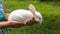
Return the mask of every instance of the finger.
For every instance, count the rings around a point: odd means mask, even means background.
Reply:
[[[30,20],[26,23],[30,24],[32,21],[33,20]]]
[[[36,19],[35,23],[39,23],[38,19],[37,21]]]
[[[33,20],[35,20],[34,16],[32,19]]]
[[[33,23],[32,19],[31,21],[30,19],[27,23],[27,25],[32,25]]]

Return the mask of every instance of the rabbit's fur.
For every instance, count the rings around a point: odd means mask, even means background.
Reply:
[[[31,17],[35,17],[35,20],[41,21],[39,22],[42,23],[42,16],[38,11],[37,12],[35,8],[31,3],[28,8],[29,8],[29,10],[19,9],[12,12],[9,16],[8,21],[14,20],[19,21],[21,21],[25,23],[25,25],[27,21],[31,19],[33,18]]]
[[[20,9],[13,11],[9,16],[8,22],[9,21],[13,20],[25,22],[29,20],[30,19],[32,19],[33,15],[30,11],[22,9]]]

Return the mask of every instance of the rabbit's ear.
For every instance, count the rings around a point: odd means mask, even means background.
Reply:
[[[28,4],[30,5],[28,7],[30,11],[34,14],[35,14],[36,9],[35,8],[32,4]]]

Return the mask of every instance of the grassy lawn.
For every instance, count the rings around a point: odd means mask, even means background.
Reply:
[[[9,13],[14,10],[19,9],[29,9],[27,8],[29,4],[33,4],[40,13],[42,14],[43,18],[43,22],[40,26],[39,22],[38,24],[35,24],[31,26],[26,26],[19,28],[8,28],[9,32],[9,34],[60,34],[60,15],[59,17],[60,13],[60,5],[59,4],[60,2],[46,2],[32,1],[25,1],[11,0],[5,0],[5,4],[7,9],[6,9]]]

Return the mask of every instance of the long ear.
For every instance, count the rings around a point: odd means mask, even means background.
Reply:
[[[30,3],[28,7],[29,9],[32,13],[33,14],[35,15],[35,11],[36,11],[35,7],[31,4]]]

